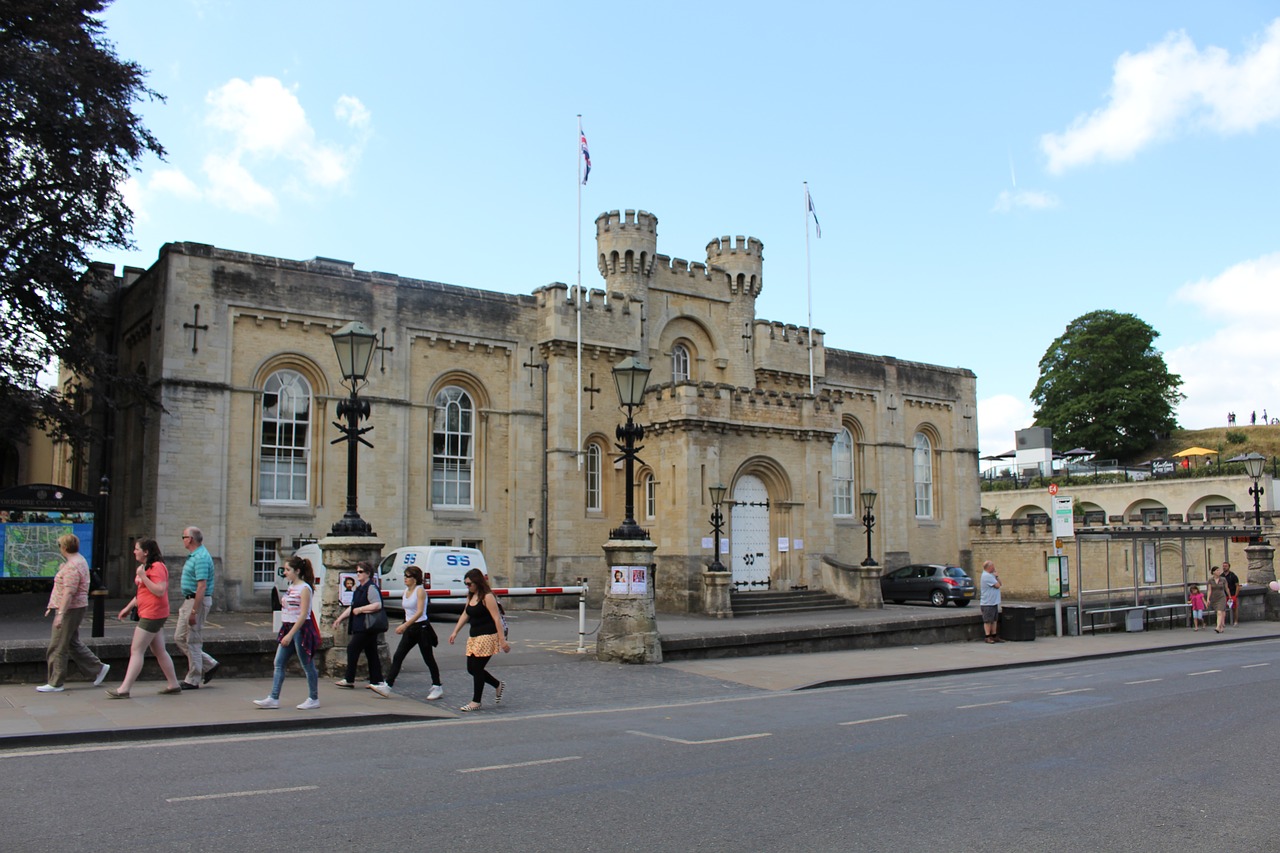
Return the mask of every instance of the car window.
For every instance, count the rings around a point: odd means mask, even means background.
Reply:
[[[914,567],[908,566],[893,571],[887,576],[894,580],[902,580],[911,577]]]
[[[968,576],[966,572],[962,568],[956,567],[947,567],[945,571],[946,577],[957,578],[967,578]]]

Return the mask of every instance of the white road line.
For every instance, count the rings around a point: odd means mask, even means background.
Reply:
[[[1223,671],[1219,669],[1213,669],[1209,670],[1188,673],[1188,677],[1196,676],[1219,673]]]
[[[905,718],[907,714],[895,714],[880,717],[839,723],[838,725],[845,726],[859,725],[869,723],[884,721],[901,718]]]
[[[704,745],[769,737],[773,733],[760,733],[702,740],[689,740],[636,731],[628,730],[628,734],[651,738],[684,745]]]
[[[958,706],[957,710],[971,709],[1006,704],[1010,704],[1012,700],[1001,700],[990,702],[977,704]]]
[[[1048,692],[1048,695],[1054,696],[1058,696],[1084,692],[1090,692],[1094,690],[1094,688],[1075,688],[1077,689],[1072,689],[1053,691]]]
[[[172,803],[230,798],[289,793],[314,790],[318,790],[318,785],[247,791],[232,792],[172,798],[166,798],[165,802]]]
[[[580,755],[563,757],[506,764],[471,768],[461,768],[456,771],[460,773],[469,773],[511,769],[525,767],[550,764],[583,759]]]
[[[1134,681],[1126,682],[1123,684],[1130,685],[1134,685],[1159,682],[1163,680],[1162,678],[1154,678],[1150,679],[1140,680]]]
[[[1257,663],[1248,665],[1244,665],[1240,668],[1250,668],[1261,667],[1270,665],[1269,662],[1261,662],[1263,663]]]

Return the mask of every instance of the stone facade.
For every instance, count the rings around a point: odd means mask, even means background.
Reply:
[[[387,544],[471,544],[484,549],[495,585],[568,584],[587,577],[597,604],[605,581],[601,547],[623,517],[624,481],[612,442],[620,416],[610,370],[633,353],[653,367],[648,394],[635,419],[647,428],[637,474],[636,517],[657,545],[655,579],[658,610],[701,611],[711,509],[706,488],[721,480],[738,499],[766,497],[769,506],[728,510],[726,564],[739,580],[751,562],[773,588],[821,587],[821,558],[857,564],[866,555],[858,492],[871,487],[879,493],[872,552],[882,564],[940,560],[970,565],[970,523],[979,517],[975,377],[968,371],[826,348],[821,331],[756,318],[754,305],[763,285],[763,246],[756,239],[712,239],[703,264],[657,254],[657,218],[642,211],[613,212],[597,218],[598,265],[605,287],[582,292],[559,283],[514,296],[354,269],[354,264],[323,258],[295,261],[236,252],[196,243],[167,243],[149,270],[125,268],[105,316],[123,365],[147,375],[164,408],[119,407],[110,457],[112,554],[125,555],[132,540],[152,534],[173,553],[184,525],[199,525],[223,575],[220,606],[266,607],[270,595],[262,570],[272,551],[281,559],[302,541],[321,537],[345,510],[346,445],[332,446],[336,405],[344,396],[330,335],[353,318],[383,333],[362,398],[371,403],[372,449],[359,449],[359,512]],[[833,485],[833,442],[842,429],[851,437],[852,478]],[[284,375],[300,402],[280,426],[284,405],[268,386]],[[120,588],[128,568],[115,558],[108,581]],[[832,496],[837,486],[853,496],[838,515]],[[114,269],[99,265],[93,274],[115,277]]]

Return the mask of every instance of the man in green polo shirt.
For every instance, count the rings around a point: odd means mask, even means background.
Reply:
[[[203,631],[212,602],[215,584],[214,564],[211,556],[203,544],[203,533],[198,527],[187,527],[182,534],[183,545],[189,553],[182,570],[181,584],[184,600],[179,612],[174,637],[175,644],[188,657],[189,669],[181,685],[184,690],[193,690],[208,682],[220,664],[203,650]]]

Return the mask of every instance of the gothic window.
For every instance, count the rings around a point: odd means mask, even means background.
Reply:
[[[656,508],[657,504],[656,493],[656,481],[652,474],[648,474],[643,479],[645,502],[645,518],[652,519],[656,517]]]
[[[309,382],[298,371],[283,369],[272,373],[264,383],[261,412],[259,462],[259,498],[261,502],[306,504],[309,500],[309,480],[311,460],[310,421],[312,394]]]
[[[833,444],[832,455],[833,513],[836,516],[852,516],[854,512],[854,446],[851,432],[846,428],[840,430]]]
[[[472,508],[474,448],[474,405],[470,396],[463,389],[456,386],[447,386],[436,395],[432,450],[432,503],[433,507]]]
[[[603,510],[602,491],[602,452],[599,444],[593,443],[588,444],[586,451],[586,507],[588,511],[599,511]]]
[[[690,356],[688,348],[682,344],[677,344],[673,347],[672,354],[672,364],[673,382],[681,382],[690,380]]]
[[[915,489],[915,514],[917,518],[933,518],[933,492],[932,447],[930,440],[922,431],[915,435],[913,458]]]

